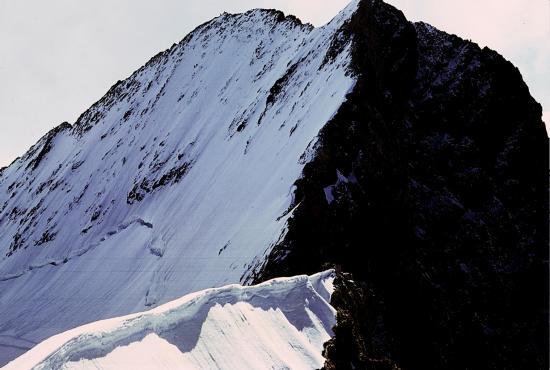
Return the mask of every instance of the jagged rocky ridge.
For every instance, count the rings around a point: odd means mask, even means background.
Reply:
[[[327,368],[410,369],[544,369],[548,367],[548,141],[541,117],[541,106],[533,100],[517,68],[493,51],[445,33],[423,23],[410,24],[399,11],[379,0],[363,1],[344,28],[344,33],[354,41],[352,66],[359,80],[335,117],[321,130],[318,155],[305,166],[302,178],[296,183],[295,208],[285,239],[275,247],[256,280],[276,275],[312,271],[329,262],[354,275],[337,279],[333,305],[339,309],[336,336],[326,347]]]
[[[421,23],[410,24],[400,12],[378,0],[355,1],[328,25],[316,30],[276,11],[257,11],[239,15],[224,15],[200,27],[179,44],[156,57],[127,80],[120,82],[72,126],[66,125],[44,139],[0,174],[0,246],[6,255],[0,263],[0,310],[1,361],[21,352],[9,344],[28,348],[34,341],[88,321],[141,310],[198,289],[238,281],[262,281],[271,277],[315,272],[335,264],[353,275],[339,275],[332,304],[338,309],[337,337],[326,345],[327,368],[417,369],[444,368],[548,368],[548,283],[547,141],[539,105],[532,99],[516,68],[496,53]]]

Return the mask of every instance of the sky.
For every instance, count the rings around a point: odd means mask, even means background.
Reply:
[[[348,0],[203,0],[199,1],[181,0],[22,0],[0,0],[0,167],[7,165],[21,155],[43,135],[63,121],[74,122],[79,115],[102,96],[118,80],[126,78],[154,55],[179,41],[196,26],[226,11],[234,13],[254,8],[276,8],[318,26],[327,22],[348,4]],[[518,66],[535,99],[543,105],[545,121],[550,125],[550,0],[386,0],[404,12],[408,19],[415,21],[422,20],[442,29],[496,50]]]

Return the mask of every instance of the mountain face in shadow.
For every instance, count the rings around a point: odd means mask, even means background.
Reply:
[[[533,100],[518,70],[497,53],[424,24],[408,22],[400,11],[380,1],[363,1],[344,28],[346,36],[353,40],[352,65],[359,81],[333,119],[322,130],[319,154],[305,166],[302,177],[296,182],[295,207],[285,239],[275,247],[258,278],[318,270],[324,264],[335,264],[353,275],[339,277],[333,304],[339,308],[336,338],[327,346],[328,368],[413,369],[494,369],[548,368],[548,141],[541,117],[541,106]]]

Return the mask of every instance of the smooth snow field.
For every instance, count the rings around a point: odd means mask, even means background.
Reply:
[[[311,276],[302,276],[275,279],[256,286],[231,285],[193,293],[149,311],[89,324],[51,337],[6,366],[4,370],[45,369],[275,369],[315,369],[323,366],[324,360],[322,355],[323,343],[330,339],[335,321],[335,311],[329,303],[333,288],[334,272],[330,270]]]

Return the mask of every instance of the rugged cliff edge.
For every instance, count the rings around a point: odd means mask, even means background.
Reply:
[[[359,80],[335,117],[322,130],[318,154],[304,169],[302,178],[296,182],[295,207],[285,239],[275,247],[257,278],[314,271],[327,264],[335,264],[353,275],[353,281],[341,275],[332,304],[339,309],[335,339],[326,346],[327,368],[414,369],[539,369],[548,368],[548,141],[541,117],[541,106],[533,100],[518,70],[496,52],[437,30],[425,23],[409,23],[401,12],[379,0],[363,0],[344,28],[345,35],[353,40],[352,67]]]

